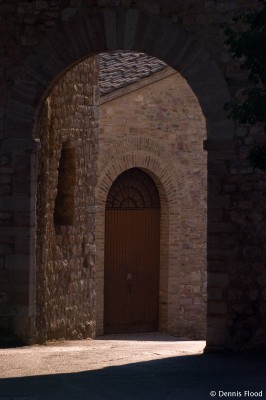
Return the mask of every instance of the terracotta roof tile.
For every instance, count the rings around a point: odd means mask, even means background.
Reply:
[[[102,53],[99,55],[100,73],[99,80],[100,90],[100,94],[103,95],[136,82],[166,68],[166,64],[158,59],[147,55],[143,53],[129,52],[120,52],[116,51],[114,52]]]

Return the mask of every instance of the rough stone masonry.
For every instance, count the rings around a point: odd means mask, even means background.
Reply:
[[[205,148],[208,153],[208,201],[207,251],[208,286],[207,303],[207,349],[262,350],[266,345],[265,232],[266,218],[265,193],[266,187],[265,174],[252,169],[245,158],[253,144],[264,141],[261,127],[240,127],[228,120],[223,107],[225,102],[238,95],[247,82],[247,77],[225,48],[221,23],[229,22],[235,13],[248,12],[260,3],[254,0],[204,0],[140,1],[136,0],[46,1],[19,1],[9,2],[2,0],[0,4],[0,90],[1,181],[0,190],[1,195],[0,300],[0,326],[3,335],[13,335],[29,344],[36,340],[36,312],[36,288],[47,276],[39,277],[36,270],[37,241],[47,233],[36,232],[36,204],[41,207],[40,200],[36,203],[37,183],[37,157],[42,129],[39,120],[46,99],[58,79],[73,66],[87,57],[108,50],[127,50],[147,53],[164,61],[184,77],[197,97],[206,120],[207,138]],[[60,181],[66,171],[66,158],[75,169],[72,179],[79,177],[78,152],[79,144],[75,150],[71,137],[56,153],[54,162],[60,164]],[[84,237],[84,250],[78,262],[84,261],[89,245],[88,257],[93,255],[93,238],[89,239],[89,232],[65,232],[61,224],[56,240],[71,240],[71,245],[80,246]],[[49,216],[48,226],[54,220],[74,219],[73,206],[74,191],[68,193],[64,215]],[[91,154],[96,154],[92,164],[96,161],[97,138],[91,129]],[[60,331],[61,321],[54,321],[53,329]],[[96,187],[91,182],[96,176],[92,167],[93,178],[88,178],[89,186]],[[67,189],[60,182],[60,194]],[[90,205],[90,196],[86,194],[86,203]],[[93,220],[91,208],[87,218]],[[52,291],[61,289],[59,284]],[[81,323],[92,321],[91,317]],[[54,193],[54,202],[59,202]]]
[[[40,145],[38,161],[37,220],[36,263],[37,267],[36,330],[36,341],[43,341],[47,339],[67,337],[76,338],[95,337],[95,247],[94,243],[96,166],[99,104],[98,71],[98,58],[92,58],[85,62],[80,63],[65,74],[54,87],[47,97],[40,124]]]

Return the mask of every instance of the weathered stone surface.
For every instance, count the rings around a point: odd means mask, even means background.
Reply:
[[[119,174],[132,167],[142,167],[155,181],[161,197],[161,255],[160,262],[159,329],[180,336],[197,339],[205,337],[206,321],[206,195],[206,154],[201,145],[206,136],[205,122],[198,102],[188,85],[182,77],[169,68],[137,83],[133,84],[101,97],[98,166],[99,181],[96,192],[97,202],[96,230],[97,256],[97,334],[103,334],[104,232],[105,201],[112,183]],[[124,105],[130,103],[130,108]]]
[[[37,219],[37,300],[36,334],[38,341],[61,337],[78,339],[95,336],[95,302],[94,263],[95,247],[93,237],[95,218],[89,218],[87,208],[95,205],[94,195],[89,188],[91,184],[95,185],[96,163],[97,152],[95,146],[97,139],[97,129],[98,123],[97,114],[91,111],[99,106],[94,101],[93,92],[86,90],[88,84],[97,87],[98,77],[98,66],[97,59],[93,58],[69,70],[53,89],[46,101],[41,123],[41,127],[38,176]],[[94,146],[90,146],[89,138],[94,139]],[[86,124],[78,124],[85,116]],[[91,258],[91,262],[87,264],[87,257]],[[90,163],[85,162],[89,159]]]
[[[237,96],[247,75],[231,57],[225,56],[224,37],[219,24],[232,20],[232,16],[239,11],[247,12],[260,4],[255,0],[225,0],[221,2],[192,0],[188,2],[180,0],[164,1],[121,0],[117,2],[112,0],[78,2],[40,1],[33,4],[23,1],[18,3],[0,2],[1,58],[0,76],[1,82],[0,106],[1,114],[0,118],[1,156],[17,171],[16,155],[27,157],[25,169],[31,163],[31,183],[17,180],[16,173],[12,174],[12,182],[3,183],[0,188],[1,198],[8,197],[1,204],[1,212],[12,212],[10,220],[2,218],[3,238],[12,235],[11,248],[14,253],[20,238],[34,238],[35,227],[34,219],[36,184],[36,170],[35,153],[38,147],[32,137],[38,137],[40,132],[37,122],[43,100],[53,88],[56,80],[72,66],[89,55],[106,50],[106,34],[103,11],[106,7],[115,11],[119,21],[127,21],[117,25],[121,49],[127,50],[126,46],[144,46],[148,54],[155,50],[157,40],[161,43],[159,37],[155,40],[150,33],[155,31],[150,24],[154,15],[162,22],[154,24],[160,28],[168,21],[183,32],[184,36],[180,38],[169,36],[169,43],[174,44],[167,56],[172,63],[182,55],[182,73],[198,97],[207,120],[208,134],[208,175],[219,182],[215,188],[219,206],[215,205],[214,198],[208,200],[208,212],[212,220],[215,213],[219,216],[219,222],[232,225],[232,230],[237,236],[229,240],[225,232],[220,231],[220,241],[208,240],[208,262],[210,271],[218,270],[229,274],[229,285],[224,288],[222,301],[228,304],[226,318],[231,323],[219,325],[218,320],[208,316],[208,345],[228,349],[265,349],[265,306],[262,299],[262,292],[266,284],[265,273],[265,183],[264,174],[254,170],[247,165],[245,159],[253,143],[262,143],[265,139],[260,126],[247,130],[245,135],[237,130],[234,140],[224,142],[224,137],[233,138],[234,130],[223,114],[223,104],[227,93]],[[7,331],[30,337],[33,327],[34,300],[29,308],[24,309],[24,318],[2,316],[0,326]],[[240,314],[239,309],[234,309],[235,299],[230,297],[230,289],[243,291],[243,299],[247,304],[256,303],[252,308],[252,315]],[[194,55],[184,43],[199,43],[209,56],[199,57],[197,63],[193,62]],[[14,215],[18,212],[29,212],[30,223],[23,227],[14,225]],[[62,21],[62,11],[68,7],[77,9],[76,13],[66,21]],[[25,96],[16,88],[16,84],[21,78],[25,79]],[[12,298],[12,276],[6,280],[8,299]],[[214,228],[214,221],[208,224],[208,237],[219,234]],[[259,292],[257,300],[249,297],[256,285]],[[256,189],[240,189],[247,183],[254,183]],[[223,166],[219,171],[214,167],[217,162],[222,162]],[[15,114],[18,121],[12,125],[8,124]],[[30,263],[30,277],[35,277],[35,271]],[[126,7],[132,7],[132,12],[128,20]],[[178,222],[178,215],[171,213],[171,218]],[[158,48],[158,58],[166,53]],[[182,180],[178,178],[177,191],[182,185]],[[25,202],[22,208],[19,202],[22,197]],[[33,242],[31,260],[35,257]],[[87,191],[93,193],[93,183]],[[23,107],[17,110],[16,106],[22,103]],[[178,237],[172,246],[178,246]],[[228,92],[224,91],[224,85],[228,86]],[[224,194],[229,201],[223,202]],[[198,46],[193,47],[198,55]],[[145,35],[146,25],[150,27]],[[175,149],[180,152],[180,144]],[[192,193],[196,205],[196,195]],[[244,250],[252,247],[252,252]],[[27,113],[26,122],[23,110]]]

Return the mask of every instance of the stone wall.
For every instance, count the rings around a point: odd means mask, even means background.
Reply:
[[[140,82],[101,97],[98,165],[99,183],[97,187],[96,245],[97,249],[97,333],[103,333],[104,229],[105,201],[111,185],[120,173],[132,167],[140,167],[153,177],[159,190],[161,201],[161,237],[159,319],[159,329],[183,337],[198,339],[206,338],[206,282],[207,278],[206,261],[206,199],[207,189],[206,184],[207,176],[206,153],[203,149],[203,141],[206,137],[206,125],[198,101],[184,79],[172,69],[168,69]]]
[[[265,260],[265,237],[266,211],[265,200],[266,178],[265,173],[252,168],[247,159],[250,150],[255,143],[264,143],[263,127],[259,127],[238,130],[238,137],[233,143],[205,144],[208,150],[209,168],[208,223],[208,319],[207,342],[210,347],[219,347],[237,350],[265,350],[266,336],[266,327],[265,318],[266,304],[265,287],[266,281]]]
[[[145,52],[163,60],[182,74],[198,98],[207,125],[208,173],[211,180],[208,195],[208,236],[207,255],[209,276],[208,281],[207,349],[266,349],[264,253],[265,198],[264,187],[264,175],[252,170],[245,159],[251,145],[261,140],[259,132],[254,134],[248,127],[240,129],[227,119],[223,107],[225,102],[245,86],[247,78],[234,59],[228,56],[220,23],[230,21],[233,15],[243,11],[247,12],[259,5],[259,1],[253,0],[170,0],[144,1],[136,0],[98,0],[80,1],[56,0],[48,2],[43,0],[34,2],[4,1],[0,3],[1,55],[0,79],[1,197],[1,251],[0,258],[1,294],[0,323],[1,331],[9,335],[13,333],[29,343],[34,336],[36,271],[35,260],[35,231],[36,149],[37,141],[33,140],[39,108],[57,79],[73,65],[89,56],[103,51],[115,49]]]
[[[36,338],[38,342],[53,338],[63,338],[75,339],[95,336],[95,251],[94,240],[95,218],[95,196],[98,124],[98,58],[91,58],[74,67],[62,77],[52,90],[46,100],[40,124],[40,145],[38,161],[37,220],[37,236],[36,263],[37,289]]]

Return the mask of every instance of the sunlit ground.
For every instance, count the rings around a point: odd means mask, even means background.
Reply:
[[[0,349],[0,400],[204,400],[229,397],[256,398],[266,399],[266,366],[264,354],[219,353],[211,354],[202,353],[205,346],[205,341],[186,341],[167,335],[155,334],[139,335],[113,335],[101,337],[96,340],[50,342],[45,345],[20,348],[12,348]]]
[[[44,345],[36,345],[28,347],[12,348],[0,349],[0,377],[15,377],[41,375],[96,370],[110,366],[118,366],[133,363],[162,359],[172,357],[188,355],[197,355],[202,353],[205,346],[205,341],[189,341],[176,338],[176,337],[156,333],[154,334],[111,335],[101,337],[96,340],[68,341],[59,341],[49,342]]]

